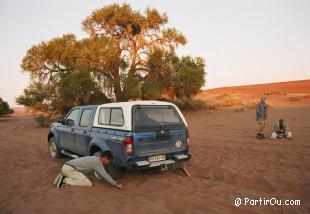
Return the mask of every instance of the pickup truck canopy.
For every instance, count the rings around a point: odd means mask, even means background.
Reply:
[[[177,111],[186,127],[187,127],[187,124],[184,117],[179,109],[173,104],[168,102],[158,101],[133,101],[129,102],[123,102],[109,103],[101,105],[99,105],[96,111],[93,123],[93,127],[106,128],[122,130],[131,131],[133,130],[132,123],[132,107],[135,106],[139,105],[148,106],[173,106],[176,110]],[[123,124],[113,125],[107,125],[102,123],[99,119],[100,111],[102,112],[104,108],[120,109],[121,107],[124,121]]]

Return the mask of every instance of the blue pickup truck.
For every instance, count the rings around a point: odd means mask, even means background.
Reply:
[[[76,158],[81,156],[98,155],[104,151],[110,151],[113,156],[113,167],[119,169],[124,168],[128,170],[141,169],[160,167],[166,169],[170,166],[187,161],[191,158],[189,151],[189,133],[187,124],[184,117],[179,109],[173,104],[168,102],[154,101],[135,101],[131,102],[125,102],[111,103],[100,105],[93,105],[74,107],[69,112],[64,118],[58,118],[57,122],[53,123],[50,128],[47,138],[51,157],[55,159],[59,158],[63,155],[67,155]]]

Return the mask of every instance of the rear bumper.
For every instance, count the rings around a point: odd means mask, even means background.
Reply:
[[[162,161],[150,162],[145,160],[141,161],[132,162],[128,162],[129,165],[135,169],[144,169],[158,167],[165,165],[173,165],[180,162],[184,162],[190,160],[191,156],[191,154],[180,154],[172,156],[172,159],[167,159]]]

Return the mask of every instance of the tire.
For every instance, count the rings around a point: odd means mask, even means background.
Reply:
[[[115,180],[119,180],[122,176],[122,171],[119,167],[115,166],[114,162],[112,160],[109,164],[104,166],[105,169],[108,174]],[[98,173],[94,172],[94,176],[97,178],[95,179],[102,180],[102,178]],[[102,151],[97,151],[99,152],[95,152],[93,156],[100,156],[101,152]]]
[[[56,142],[56,140],[53,136],[52,139],[51,137],[48,143],[50,145],[48,146],[49,152],[51,156],[53,159],[57,159],[61,157],[62,157],[61,149],[58,146]]]

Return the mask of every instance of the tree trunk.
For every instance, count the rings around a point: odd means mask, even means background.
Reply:
[[[114,78],[113,85],[114,91],[116,102],[118,102],[127,101],[122,90],[121,85],[120,76],[118,71],[116,72],[115,70],[114,74]]]
[[[132,49],[131,58],[131,63],[129,71],[129,75],[131,75],[135,74],[136,70],[136,66],[137,50],[136,43],[137,42],[133,41]]]
[[[124,96],[124,94],[122,90],[120,85],[120,81],[114,81],[114,91],[116,102],[120,102],[127,101]]]

